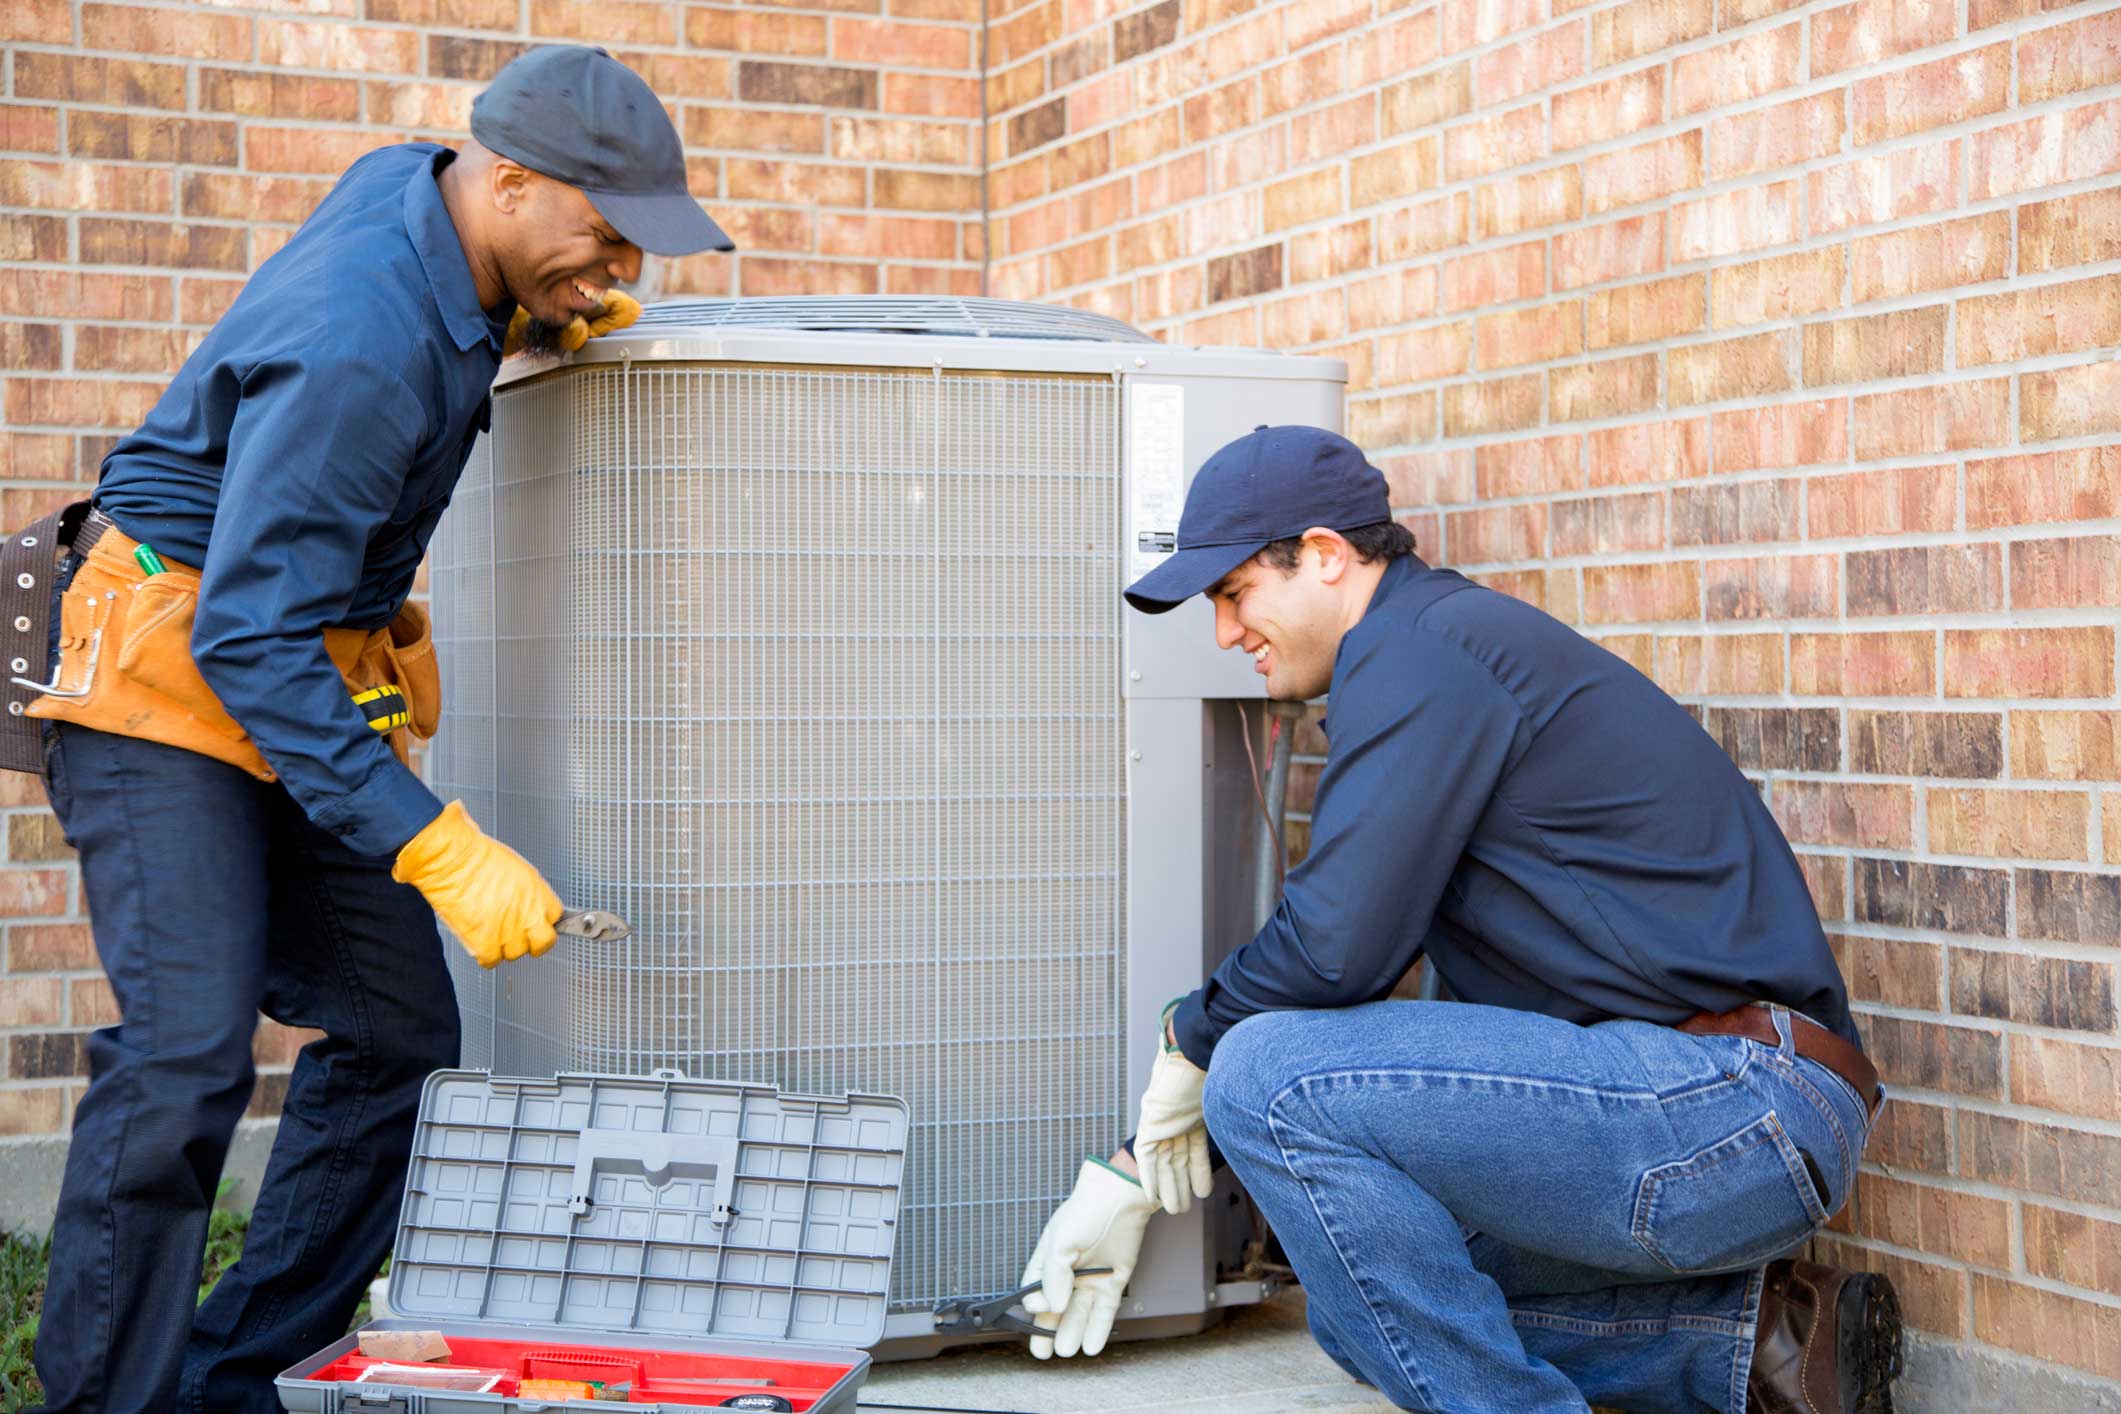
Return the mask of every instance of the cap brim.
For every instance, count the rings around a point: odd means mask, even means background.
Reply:
[[[1267,540],[1231,545],[1206,546],[1178,550],[1124,591],[1126,602],[1143,613],[1156,614],[1169,611],[1186,600],[1213,587],[1222,578],[1267,545]]]
[[[646,251],[663,256],[687,255],[704,250],[735,250],[735,243],[687,192],[664,192],[639,194],[584,190],[593,205],[627,240]]]

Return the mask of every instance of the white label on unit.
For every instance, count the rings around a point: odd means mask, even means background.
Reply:
[[[1130,580],[1150,572],[1176,549],[1176,535],[1184,494],[1184,386],[1136,381],[1131,384],[1130,420],[1131,522],[1135,535]]]

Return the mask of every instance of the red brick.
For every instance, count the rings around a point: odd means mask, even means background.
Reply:
[[[2114,631],[2109,627],[1953,630],[1945,631],[1945,694],[1952,697],[2105,697],[2114,693]]]
[[[1782,693],[1785,682],[1782,634],[1740,634],[1692,634],[1659,636],[1656,642],[1654,680],[1668,693],[1685,696],[1718,695],[1765,695]]]
[[[165,277],[131,274],[78,273],[70,270],[30,270],[0,266],[0,314],[42,316],[62,307],[76,318],[117,320],[168,321],[173,309],[171,282]]]
[[[0,977],[0,1028],[55,1026],[63,1023],[64,983],[58,978],[20,978]]]
[[[2008,443],[2009,384],[2007,378],[1946,383],[1854,398],[1855,454],[1860,460],[1930,454]]]
[[[40,52],[24,50],[14,54],[14,97],[40,98],[132,108],[178,110],[185,109],[185,69],[180,65]]]
[[[1554,237],[1554,286],[1557,291],[1619,279],[1657,273],[1664,268],[1665,215],[1659,211],[1598,226],[1565,232]]]
[[[2102,832],[2104,843],[2104,862],[2109,865],[2121,864],[2121,793],[2108,793],[2102,796]]]
[[[2012,775],[2023,778],[2105,781],[2121,778],[2121,713],[2106,711],[2014,711],[2011,715],[2011,749]]]
[[[2109,535],[2057,539],[2012,541],[2009,547],[2012,609],[2087,608],[2121,605],[2121,538]]]
[[[1664,496],[1655,492],[1559,500],[1549,503],[1549,554],[1565,556],[1657,550],[1664,547]],[[1778,646],[1775,658],[1779,669],[1780,651]]]
[[[1371,18],[1370,0],[1298,0],[1284,8],[1284,43],[1290,51],[1302,49],[1331,36],[1358,26]]]
[[[1720,472],[1837,462],[1847,457],[1845,406],[1838,398],[1718,413],[1714,419],[1717,468]]]
[[[1943,305],[1806,325],[1803,331],[1803,376],[1807,386],[1882,380],[1942,371],[1947,307]]]
[[[1585,485],[1583,466],[1583,437],[1574,434],[1519,440],[1482,443],[1475,453],[1478,493],[1482,499],[1504,499],[1580,489]]]
[[[1799,490],[1795,481],[1750,481],[1736,484],[1677,488],[1671,494],[1671,543],[1675,546],[1715,545],[1794,540],[1799,538]]]
[[[1707,343],[1673,347],[1668,354],[1668,403],[1672,407],[1787,391],[1794,385],[1789,371],[1796,340],[1788,330]]]
[[[1534,560],[1544,554],[1547,510],[1543,504],[1533,503],[1454,512],[1445,517],[1445,540],[1453,565]]]
[[[1847,613],[1850,618],[1883,615],[1908,616],[1943,613],[1999,612],[2003,607],[2001,558],[1995,545],[1942,545],[1854,551],[1847,556]]]
[[[2071,23],[2034,31],[2021,36],[2016,47],[2019,74],[2017,102],[2028,105],[2075,92],[2121,81],[2121,13],[2108,11]]]
[[[1851,1000],[1932,1012],[1941,1008],[1943,950],[1937,943],[1924,940],[1901,940],[1850,935],[1830,938],[1848,984]]]
[[[421,36],[411,31],[300,21],[269,20],[261,21],[257,47],[261,62],[288,67],[416,75],[421,69]],[[675,34],[656,42],[673,43]],[[232,54],[208,57],[242,57]],[[613,8],[627,8],[614,2]]]
[[[1471,367],[1472,325],[1462,322],[1380,337],[1377,342],[1375,374],[1381,387],[1423,382],[1467,372]]]
[[[75,368],[85,371],[112,371],[172,375],[191,350],[192,338],[174,329],[83,326],[76,331]]]
[[[64,1086],[42,1085],[38,1086],[13,1086],[0,1090],[0,1138],[61,1133],[66,1125],[66,1090]]]
[[[1262,305],[1260,313],[1262,338],[1268,348],[1291,349],[1316,345],[1343,337],[1346,333],[1345,295],[1338,290],[1308,292]]]
[[[1307,106],[1323,95],[1339,94],[1343,88],[1345,45],[1336,45],[1294,58],[1270,68],[1259,77],[1260,115],[1271,118]]]
[[[1718,328],[1780,320],[1839,306],[1845,266],[1843,248],[1836,246],[1816,251],[1795,253],[1715,270],[1713,325]]]
[[[1567,166],[1507,179],[1481,187],[1477,193],[1478,218],[1483,237],[1497,237],[1578,219],[1583,213],[1582,180],[1577,166]]]
[[[1939,1090],[1975,1098],[2000,1099],[2002,1084],[2000,1033],[1993,1028],[1939,1024],[1911,1019],[1862,1014],[1857,1021],[1868,1052],[1888,1086]],[[1857,866],[1879,866],[1896,875],[1908,867],[1898,861],[1857,859]]]
[[[1476,341],[1480,366],[1484,371],[1552,360],[1580,352],[1584,310],[1580,301],[1568,301],[1482,316],[1477,323]]]
[[[1609,418],[1643,411],[1655,406],[1658,399],[1657,354],[1646,354],[1567,366],[1549,371],[1549,419],[1555,422]]]
[[[1678,117],[1759,97],[1796,82],[1803,67],[1803,24],[1797,21],[1776,28],[1758,31],[1726,44],[1686,54],[1674,60],[1672,67],[1672,116]]]
[[[37,43],[64,45],[72,41],[72,8],[68,0],[19,0],[0,14],[0,41],[27,41]]]
[[[2049,270],[2077,264],[2121,258],[2121,186],[2110,187],[2045,202],[2022,204],[2018,209],[2018,268],[2021,274]]]
[[[1987,129],[1970,136],[1969,197],[1974,200],[2096,177],[2121,169],[2121,98],[2048,113],[2014,125]]]
[[[849,62],[918,68],[963,70],[971,64],[971,32],[954,26],[903,23],[896,21],[842,17],[833,21],[832,56]],[[1175,5],[1171,11],[1175,21]]]
[[[1337,278],[1369,268],[1373,262],[1374,223],[1366,218],[1324,230],[1304,233],[1293,238],[1289,244],[1289,271],[1292,284]],[[1347,291],[1352,312],[1356,296],[1351,286]]]
[[[1916,1184],[1877,1174],[1862,1175],[1855,1206],[1858,1235],[1982,1266],[2005,1269],[2011,1266],[2011,1205],[2004,1200],[1932,1186]]]
[[[1807,516],[1809,535],[1819,539],[1953,530],[1956,516],[1956,475],[1951,465],[1900,468],[1812,479],[1807,485]]]
[[[1649,633],[1633,634],[1613,634],[1591,637],[1589,641],[1606,650],[1627,663],[1645,676],[1653,676],[1655,669],[1653,657],[1656,636]]]
[[[1600,291],[1588,296],[1586,347],[1591,350],[1659,340],[1700,329],[1704,319],[1705,283],[1700,275],[1687,275]]]
[[[1680,422],[1652,422],[1598,430],[1589,434],[1587,449],[1587,485],[1599,488],[1697,478],[1707,474],[1709,459],[1708,419],[1696,418]]]
[[[744,259],[740,268],[743,295],[823,294],[867,294],[877,292],[877,266],[870,262],[831,262],[815,260],[753,258]]]
[[[1710,146],[1714,156],[1711,175],[1719,180],[1789,166],[1838,153],[1844,147],[1843,90],[1832,90],[1761,109],[1716,119],[1709,124]]]
[[[1854,142],[1860,146],[2000,111],[2010,102],[2011,51],[2007,43],[1859,80],[1850,88]]]
[[[149,265],[239,271],[246,267],[243,229],[229,226],[128,220],[83,219],[79,225],[80,260],[85,264]]]
[[[58,130],[59,109],[54,106],[0,105],[0,151],[57,155],[60,149]],[[0,243],[8,242],[9,232],[0,232]],[[0,250],[7,248],[1,243]]]
[[[1822,234],[1949,208],[1957,202],[1958,144],[1954,139],[1851,162],[1809,175],[1808,202],[1812,234]]]
[[[1352,88],[1369,88],[1385,80],[1420,69],[1431,63],[1439,54],[1438,12],[1431,7],[1409,17],[1368,29],[1351,48],[1349,81]],[[1457,72],[1464,74],[1469,66],[1461,63]],[[1387,132],[1405,130],[1387,125]],[[1390,6],[1380,6],[1382,12]]]
[[[1959,300],[1957,315],[1959,365],[1964,366],[2074,352],[2121,343],[2121,275],[2021,288],[2001,294]]]
[[[1134,282],[1134,310],[1136,319],[1148,322],[1194,312],[1201,307],[1203,276],[1199,265],[1191,265],[1179,270],[1164,270]]]
[[[515,28],[519,9],[514,0],[367,0],[365,18],[377,23],[403,23],[427,27],[489,29],[505,30]]]
[[[1931,696],[1936,688],[1934,631],[1921,630],[1856,634],[1826,633],[1794,633],[1791,640],[1791,692],[1801,696]]]
[[[2108,1379],[2121,1378],[2121,1309],[2085,1301],[1978,1272],[1973,1275],[1975,1336],[1982,1340],[2035,1357],[2079,1368]]]
[[[1999,211],[1858,239],[1852,244],[1854,299],[1859,303],[1998,279],[2008,272],[2011,241],[2010,214]]]
[[[1469,575],[1475,582],[1533,605],[1564,623],[1575,623],[1578,619],[1574,589],[1575,570],[1552,571],[1504,570],[1483,572]],[[1613,638],[1598,642],[1616,653],[1622,652]],[[1619,638],[1638,638],[1647,636],[1638,636],[1617,636]]]
[[[397,140],[390,135],[375,131],[352,131],[261,127],[253,125],[245,131],[245,166],[253,171],[294,173],[337,176],[362,155]]]
[[[1450,312],[1532,298],[1545,293],[1545,242],[1537,240],[1478,252],[1445,262],[1443,267],[1442,284],[1443,308]]]
[[[1593,66],[1600,68],[1654,52],[1708,34],[1714,26],[1714,0],[1631,0],[1592,15]]]
[[[361,88],[357,81],[296,74],[250,72],[205,68],[198,74],[201,110],[231,112],[244,116],[304,119],[314,121],[352,121],[360,118]]]
[[[1543,379],[1535,374],[1453,385],[1445,390],[1443,404],[1444,435],[1456,437],[1498,433],[1536,425],[1540,418]]]
[[[1393,325],[1437,313],[1437,274],[1435,266],[1404,268],[1353,282],[1348,289],[1351,327],[1357,330]],[[1382,362],[1381,341],[1379,355]]]
[[[0,323],[0,367],[18,370],[57,371],[63,361],[62,327],[56,324],[30,324]]]
[[[1598,154],[1585,161],[1583,182],[1585,211],[1592,215],[1661,198],[1699,186],[1702,179],[1702,130],[1694,129],[1622,150]]]
[[[1697,621],[1700,617],[1700,570],[1691,562],[1602,566],[1585,566],[1583,574],[1583,614],[1585,623],[1643,623],[1669,621]]]
[[[886,163],[951,165],[969,163],[973,149],[973,130],[961,125],[939,122],[866,118],[834,115],[828,117],[830,155],[841,160]],[[749,116],[806,119],[810,133],[815,131],[815,114],[755,114]],[[807,147],[774,149],[816,151],[814,140]],[[725,145],[747,147],[750,143],[730,142]]]
[[[244,282],[240,280],[214,280],[191,275],[184,278],[178,321],[185,325],[210,326],[222,317],[240,293]]]
[[[2051,12],[2075,4],[2078,0],[1970,0],[1968,8],[1968,28],[1970,32],[1994,26],[2008,20]]]
[[[1546,18],[1546,7],[1542,0],[1447,0],[1442,9],[1441,44],[1446,53],[1489,43],[1537,24]]]
[[[1401,134],[1430,127],[1439,122],[1472,111],[1471,65],[1462,63],[1451,67],[1389,85],[1381,92],[1381,108],[1384,132],[1388,134]]]
[[[1367,449],[1403,446],[1433,440],[1436,434],[1437,396],[1434,391],[1352,401],[1348,404],[1349,438]],[[1241,344],[1256,342],[1256,337],[1243,337],[1243,326],[1238,326],[1229,342]],[[1189,340],[1194,337],[1189,324]]]
[[[63,480],[71,478],[72,438],[60,435],[0,432],[0,476],[28,480]]]
[[[1550,132],[1554,152],[1605,141],[1657,124],[1664,117],[1664,66],[1658,65],[1553,96]]]
[[[1484,116],[1450,129],[1444,139],[1444,167],[1447,178],[1454,181],[1486,175],[1509,168],[1527,165],[1546,155],[1546,125],[1544,104],[1535,102],[1509,111]]]
[[[1955,0],[1860,0],[1853,4],[1820,13],[1813,18],[1812,75],[1819,76],[1864,65],[1950,40],[1957,33],[1957,8]]]
[[[1903,1317],[1909,1326],[1957,1339],[1961,1337],[1967,1322],[1966,1272],[1961,1268],[1921,1262],[1893,1253],[1875,1251],[1836,1241],[1814,1242],[1821,1261],[1881,1272],[1894,1284],[1900,1300]],[[1902,1100],[1886,1107],[1887,1117],[1908,1102]]]
[[[2016,1036],[2011,1047],[2011,1094],[2021,1104],[2098,1120],[2121,1120],[2121,1049],[2032,1036]]]
[[[2121,501],[2121,447],[2095,447],[1967,463],[1967,523],[1970,530],[2009,525],[2108,517]]]
[[[131,428],[141,423],[160,395],[161,385],[148,383],[16,378],[7,380],[5,391],[5,413],[10,424],[23,425]]]
[[[2041,373],[2026,373],[2019,378],[2020,434],[2026,440],[2046,440],[2121,430],[2121,361],[2107,359],[2095,363]]]
[[[1477,86],[1481,104],[1486,107],[1510,102],[1529,93],[1572,80],[1584,73],[1585,23],[1581,21],[1548,29],[1538,35],[1484,54],[1477,60]]]
[[[2029,1203],[2024,1206],[2024,1238],[2027,1270],[2032,1274],[2081,1288],[2121,1295],[2121,1224],[2080,1214]],[[2008,1262],[1990,1264],[2007,1268]]]
[[[1378,216],[1378,249],[1380,258],[1387,261],[1406,260],[1464,243],[1468,227],[1468,200],[1464,193],[1454,193],[1434,200],[1395,206]]]
[[[172,204],[171,174],[164,170],[86,162],[48,163],[12,160],[0,164],[0,204],[46,209],[89,212],[167,212]]]
[[[1361,208],[1397,198],[1437,185],[1437,144],[1435,138],[1421,138],[1357,157],[1350,161],[1348,178],[1352,207]],[[1338,168],[1330,168],[1281,186],[1292,193],[1291,220],[1306,220],[1339,211],[1340,181]],[[1271,218],[1278,187],[1267,188],[1271,230],[1275,226]]]
[[[1273,231],[1341,214],[1346,207],[1342,189],[1342,170],[1335,165],[1267,186],[1263,195],[1262,213],[1265,231]],[[1419,159],[1416,153],[1378,154],[1365,175],[1352,174],[1358,206],[1380,199],[1394,179],[1414,178]],[[1365,199],[1365,177],[1380,185]],[[1433,181],[1433,142],[1429,147],[1430,174]]]
[[[2084,860],[2087,856],[2089,797],[2081,792],[1931,788],[1926,794],[1930,850],[1942,854],[2053,860]]]
[[[676,6],[632,0],[530,0],[530,34],[605,44],[673,46],[678,42]]]
[[[685,11],[685,43],[694,48],[732,51],[739,54],[823,57],[827,52],[827,21],[821,16],[752,12],[694,6]],[[850,19],[839,21],[844,25],[858,25],[870,22]]]
[[[1475,454],[1472,448],[1454,448],[1449,450],[1410,454],[1378,460],[1377,464],[1386,478],[1390,503],[1397,507],[1427,506],[1442,503],[1463,503],[1475,499]]]
[[[1704,566],[1707,618],[1712,621],[1757,621],[1832,618],[1838,614],[1840,584],[1837,558],[1831,555],[1793,555],[1763,558],[1710,560]]]
[[[164,54],[187,58],[249,62],[252,51],[252,21],[245,16],[90,3],[82,7],[83,48],[134,54]]]

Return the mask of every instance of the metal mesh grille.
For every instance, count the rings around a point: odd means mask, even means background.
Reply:
[[[436,548],[432,585],[449,708],[433,759],[436,783],[545,869],[571,905],[617,908],[636,930],[621,944],[569,943],[541,962],[460,974],[469,1062],[516,1073],[572,1069],[633,1074],[672,1065],[695,1077],[903,1095],[914,1116],[893,1309],[1009,1286],[1084,1151],[1109,1142],[1123,1120],[1117,1016],[1122,984],[1117,395],[1108,380],[650,365],[588,369],[501,392],[492,435],[468,469]]]

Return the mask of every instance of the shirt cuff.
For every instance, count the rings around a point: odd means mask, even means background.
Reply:
[[[440,814],[444,806],[437,796],[409,769],[393,757],[358,789],[318,811],[312,818],[315,824],[344,840],[354,851],[371,856],[393,855]]]
[[[1173,1030],[1181,1052],[1190,1063],[1203,1070],[1208,1069],[1213,1050],[1222,1032],[1205,1013],[1204,990],[1195,990],[1180,1002],[1173,1017]]]

